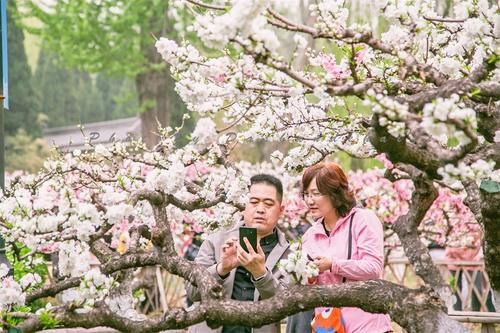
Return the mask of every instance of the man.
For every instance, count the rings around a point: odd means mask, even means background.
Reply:
[[[279,260],[286,257],[289,245],[283,233],[276,229],[278,220],[284,209],[282,205],[283,187],[280,180],[270,175],[260,174],[252,177],[249,192],[249,198],[243,214],[243,221],[236,224],[231,230],[222,230],[209,236],[202,244],[195,262],[206,267],[209,273],[213,275],[224,287],[226,298],[244,301],[256,301],[273,296],[278,289],[287,284],[287,277],[276,267]],[[226,326],[211,330],[204,322],[190,327],[189,332],[194,333],[280,333],[280,324],[276,323],[257,328],[253,328],[241,326]],[[244,251],[239,244],[239,227],[244,226],[257,228],[257,251],[253,250],[249,243],[247,245],[249,252]],[[199,300],[199,295],[196,295],[196,288],[187,286],[188,298],[195,301]]]

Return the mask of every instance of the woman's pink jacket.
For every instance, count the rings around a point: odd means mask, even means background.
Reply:
[[[346,216],[339,219],[328,237],[326,234],[321,219],[308,229],[303,238],[303,250],[312,257],[319,256],[325,256],[331,259],[333,263],[330,272],[326,271],[319,274],[316,283],[322,285],[342,283],[343,277],[346,277],[347,281],[358,281],[383,278],[384,268],[384,245],[382,224],[372,211],[355,207]],[[380,333],[392,330],[389,316],[384,314],[374,314],[366,312],[358,308],[348,307],[342,307],[342,314],[346,327],[347,333]],[[354,214],[352,226],[352,246],[351,259],[347,260],[348,250],[349,218]]]

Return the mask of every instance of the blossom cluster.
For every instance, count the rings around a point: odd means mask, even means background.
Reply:
[[[462,129],[458,128],[453,122],[457,121],[469,126],[475,131],[477,128],[476,114],[473,109],[459,106],[459,96],[455,94],[448,99],[438,98],[432,103],[426,104],[423,109],[423,113],[422,126],[428,133],[432,135],[444,146],[450,145],[450,140],[454,140],[461,145],[465,145],[472,141],[471,140]]]
[[[445,9],[431,1],[412,1],[378,0],[367,3],[359,1],[316,1],[307,8],[314,18],[312,26],[304,26],[298,17],[280,1],[252,0],[218,4],[223,10],[205,9],[193,17],[193,29],[208,48],[219,50],[208,57],[186,42],[181,45],[162,37],[156,45],[159,52],[170,65],[178,93],[192,111],[206,114],[222,112],[224,122],[239,127],[238,139],[242,141],[254,140],[285,141],[293,143],[294,147],[282,160],[289,169],[299,170],[339,150],[358,157],[372,157],[378,154],[370,143],[364,115],[367,110],[376,114],[377,125],[387,129],[388,133],[398,140],[416,144],[422,131],[439,145],[451,152],[476,140],[477,124],[476,109],[463,104],[471,96],[463,92],[445,97],[437,96],[416,110],[404,97],[432,86],[433,80],[461,79],[467,76],[497,56],[500,33],[500,16],[495,6],[486,0],[454,2],[447,18],[443,16]],[[333,43],[312,49],[309,36],[320,36]],[[490,66],[484,79],[497,82],[500,74],[499,66]],[[378,26],[378,17],[384,17],[388,25]],[[304,65],[295,66],[302,55],[307,59]],[[291,57],[284,49],[289,44],[294,51]],[[282,30],[291,30],[294,34],[282,34]],[[484,143],[484,138],[479,135],[477,140]],[[344,95],[358,98],[348,100]]]
[[[170,203],[166,210],[176,249],[181,256],[192,241],[195,234],[206,233],[231,225],[241,219],[241,207],[245,204],[250,176],[263,172],[275,175],[283,181],[285,192],[283,200],[284,213],[280,223],[280,228],[288,228],[298,236],[313,220],[308,214],[308,209],[300,194],[300,175],[287,170],[283,162],[276,160],[272,163],[253,164],[246,162],[235,163],[226,167],[212,163],[208,153],[184,164],[181,160],[184,153],[194,147],[172,148],[167,158],[151,151],[136,152],[137,143],[131,142],[128,147],[118,143],[111,147],[96,147],[87,151],[61,155],[46,163],[47,169],[39,175],[28,175],[12,179],[0,203],[0,214],[3,220],[2,233],[9,242],[17,241],[36,253],[58,253],[57,274],[63,278],[81,278],[81,284],[60,293],[58,298],[62,303],[71,304],[84,313],[98,301],[104,301],[128,318],[144,318],[133,309],[135,302],[130,294],[113,295],[113,291],[120,285],[110,276],[103,275],[99,269],[102,264],[92,252],[91,246],[97,233],[102,233],[101,242],[120,255],[153,249],[150,240],[134,234],[135,227],[143,225],[153,231],[157,223],[151,205],[142,200],[136,203],[130,200],[138,191],[153,190],[183,202],[213,202],[208,206],[187,210]],[[476,244],[480,238],[478,226],[469,210],[463,205],[463,197],[442,189],[436,203],[428,212],[420,228],[424,237],[439,244],[455,246]],[[390,225],[401,215],[407,212],[413,188],[410,180],[391,182],[384,177],[382,168],[368,171],[349,172],[350,185],[359,203],[375,211],[383,223]],[[4,275],[2,279],[5,307],[24,303],[26,290],[42,282],[40,277],[30,273],[18,281]],[[298,245],[294,245],[292,255],[281,266],[295,276],[297,283],[303,283],[317,271],[301,255]],[[398,246],[397,239],[387,238],[387,246]],[[202,141],[209,145],[218,144],[216,138]]]
[[[0,312],[8,310],[11,306],[20,305],[24,304],[25,300],[25,295],[20,284],[16,282],[12,276],[8,276],[9,268],[4,264],[0,264]]]
[[[282,269],[288,274],[292,277],[294,283],[303,285],[307,284],[309,280],[318,276],[319,272],[318,267],[309,260],[306,255],[302,251],[300,242],[295,242],[290,245],[290,250],[289,254],[286,259],[280,260],[279,264]]]
[[[459,162],[457,166],[452,164],[448,164],[443,167],[438,169],[438,173],[443,177],[443,182],[447,184],[451,187],[458,190],[463,189],[463,182],[473,180],[479,185],[482,179],[490,179],[497,182],[500,182],[500,169],[495,169],[495,161],[490,161],[479,160],[469,165],[463,162]]]

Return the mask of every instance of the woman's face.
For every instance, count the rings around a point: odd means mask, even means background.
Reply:
[[[309,208],[311,214],[314,219],[325,216],[335,210],[328,196],[321,194],[318,190],[316,182],[316,177],[314,177],[307,188],[304,192],[304,199]]]

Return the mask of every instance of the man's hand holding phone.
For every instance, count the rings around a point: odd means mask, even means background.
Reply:
[[[238,260],[242,266],[246,268],[252,275],[254,279],[257,279],[264,276],[266,274],[265,259],[265,255],[263,250],[258,241],[257,244],[257,251],[255,251],[249,240],[244,236],[243,240],[248,250],[248,252],[243,249],[241,245],[238,246],[237,255]]]

